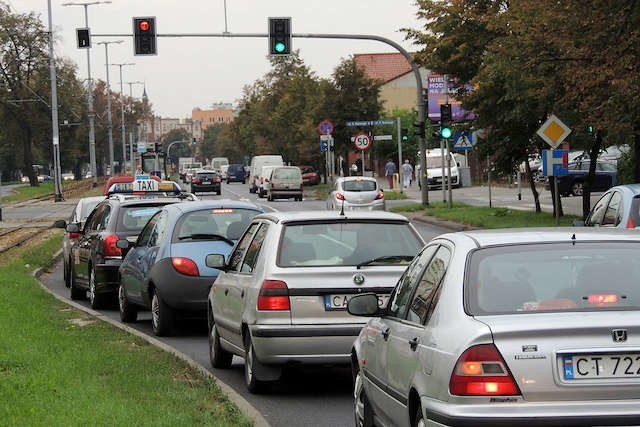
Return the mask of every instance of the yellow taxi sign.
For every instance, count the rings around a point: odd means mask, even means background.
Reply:
[[[546,142],[554,149],[562,143],[567,136],[571,133],[571,129],[566,126],[563,122],[554,115],[551,115],[545,122],[535,133],[542,138]]]

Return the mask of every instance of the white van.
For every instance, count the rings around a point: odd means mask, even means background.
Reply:
[[[258,176],[258,188],[257,192],[259,197],[265,197],[267,193],[269,184],[269,179],[273,170],[279,166],[273,165],[266,165],[268,166],[263,166],[261,171]]]
[[[258,189],[260,183],[259,178],[263,167],[268,165],[279,166],[283,166],[284,162],[281,155],[259,155],[252,158],[250,170],[249,189],[250,193],[256,193]]]
[[[215,157],[211,159],[211,168],[215,171],[221,174],[223,165],[229,165],[229,161],[227,157]]]
[[[442,168],[442,159],[445,154],[446,156],[446,150],[436,149],[428,149],[426,153],[427,183],[429,188],[442,188],[443,181]],[[456,153],[449,152],[447,157],[448,161],[451,166],[451,180],[452,188],[456,188],[462,186],[460,168],[466,165],[466,160],[464,156]],[[447,162],[445,159],[444,166],[444,171],[445,177],[449,174]]]

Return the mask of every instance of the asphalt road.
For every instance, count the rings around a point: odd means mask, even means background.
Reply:
[[[214,374],[216,378],[229,386],[245,399],[273,426],[293,427],[300,426],[353,426],[353,420],[351,386],[351,376],[348,368],[324,367],[300,369],[286,372],[284,378],[273,386],[268,394],[256,395],[248,393],[244,384],[243,359],[234,357],[232,368],[228,370],[211,369],[208,357],[207,332],[205,322],[182,322],[175,336],[159,338],[162,341],[190,357]],[[261,206],[267,211],[316,210],[325,208],[325,200],[305,200],[301,203],[290,200],[279,200],[268,202],[254,194],[249,193],[247,185],[233,183],[228,185],[223,183],[222,198],[249,200]],[[62,263],[60,261],[51,272],[41,278],[44,284],[56,294],[68,298],[69,292],[63,281]],[[140,312],[138,322],[128,325],[153,337],[149,312]],[[448,230],[421,223],[413,223],[426,241]],[[41,215],[45,216],[47,211],[53,210],[60,216],[64,210],[61,204],[40,204]],[[115,301],[112,308],[101,310],[103,314],[119,322],[119,314]],[[205,193],[198,195],[203,198],[217,198],[221,196]],[[70,212],[73,202],[62,202]],[[88,301],[80,301],[85,307],[89,307]],[[61,216],[66,217],[68,213]]]

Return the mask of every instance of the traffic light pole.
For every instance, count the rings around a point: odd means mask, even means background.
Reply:
[[[295,38],[341,39],[364,40],[369,40],[381,42],[390,45],[403,55],[411,67],[416,81],[417,104],[418,110],[418,120],[413,126],[417,128],[417,134],[419,138],[419,145],[421,168],[421,201],[424,206],[428,206],[429,202],[428,197],[428,189],[426,177],[426,156],[425,133],[426,108],[423,93],[423,85],[418,65],[414,63],[412,58],[408,51],[394,41],[387,38],[375,35],[359,34],[294,34],[290,37]],[[156,34],[158,38],[164,37],[169,38],[183,37],[188,38],[269,38],[269,33],[230,33],[226,31],[222,33],[178,33]],[[96,34],[92,37],[133,37],[133,34]]]
[[[397,125],[398,147],[398,165],[399,181],[400,193],[403,194],[403,183],[401,170],[402,166],[402,137],[401,122],[401,118],[397,116]]]

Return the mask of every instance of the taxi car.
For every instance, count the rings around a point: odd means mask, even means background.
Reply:
[[[149,178],[144,178],[129,182],[122,182],[113,184],[107,197],[97,205],[82,226],[78,223],[67,224],[66,231],[70,233],[80,233],[75,244],[71,246],[69,274],[71,299],[80,299],[85,297],[88,291],[91,308],[100,308],[115,296],[119,282],[119,269],[122,259],[122,250],[115,245],[119,238],[135,238],[150,217],[164,205],[194,199],[193,195],[182,193],[176,183],[169,181],[159,182]]]
[[[640,244],[640,235],[623,230],[566,227],[467,231],[440,235],[429,242],[410,264],[392,292],[388,306],[379,309],[375,294],[356,296],[349,301],[348,310],[353,315],[367,316],[369,320],[354,343],[351,354],[354,383],[354,411],[357,425],[447,426],[454,425],[509,426],[565,426],[640,425],[640,286],[640,265],[636,262]]]
[[[269,382],[279,379],[283,366],[293,364],[349,364],[351,344],[367,320],[346,313],[347,300],[360,293],[375,292],[381,305],[385,305],[390,291],[408,264],[425,243],[406,217],[388,212],[356,212],[341,216],[338,212],[318,211],[266,213],[256,216],[229,255],[212,253],[206,257],[207,266],[221,270],[210,291],[208,301],[208,321],[210,360],[214,368],[229,368],[234,354],[245,358],[245,382],[249,392],[260,392]]]
[[[212,251],[227,255],[253,217],[264,211],[249,202],[226,200],[204,200],[165,205],[151,218],[140,232],[136,242],[132,245],[126,238],[116,242],[120,248],[128,251],[120,266],[120,281],[118,292],[120,317],[123,322],[135,322],[139,309],[150,309],[152,313],[152,327],[154,334],[159,336],[173,334],[176,316],[206,319],[207,296],[219,270],[205,266],[205,255]]]

